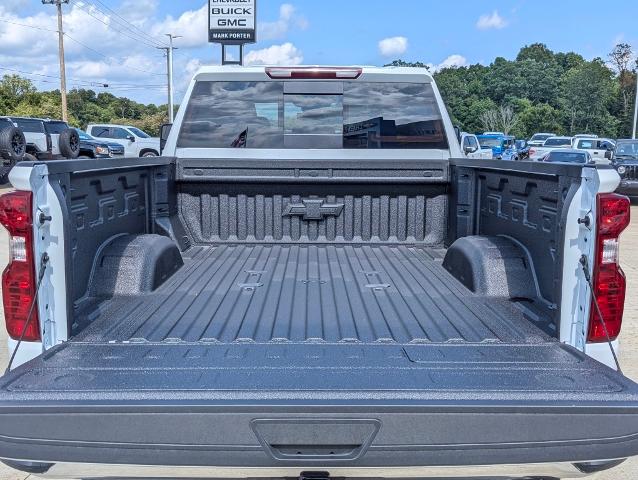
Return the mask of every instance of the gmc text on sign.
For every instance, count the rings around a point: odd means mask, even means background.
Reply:
[[[209,0],[209,41],[214,43],[237,44],[254,43],[256,40],[256,0]]]

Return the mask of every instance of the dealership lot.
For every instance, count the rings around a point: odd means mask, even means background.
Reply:
[[[621,360],[624,373],[629,377],[638,381],[638,206],[633,206],[632,210],[633,222],[623,235],[622,242],[622,253],[623,265],[628,281],[628,292],[625,311],[624,328],[621,340]],[[598,480],[634,480],[638,471],[638,457],[612,470],[591,477]],[[19,480],[28,478],[32,476],[15,471],[0,464],[0,480]],[[4,370],[8,357],[5,328],[0,328],[0,368]],[[4,265],[7,261],[7,241],[5,229],[0,229],[0,264]],[[1,194],[7,190],[0,190]]]

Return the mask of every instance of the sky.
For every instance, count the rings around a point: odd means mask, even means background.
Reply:
[[[574,51],[589,59],[606,56],[617,42],[631,43],[638,52],[638,1],[606,0],[604,9],[594,0],[489,0],[485,1],[457,0],[450,1],[410,0],[258,0],[258,43],[247,46],[246,63],[273,64],[382,65],[398,58],[426,63],[433,69],[479,63],[490,64],[498,55],[512,60],[522,46],[536,42],[546,43],[553,51]],[[63,7],[68,86],[105,91],[146,103],[166,103],[166,62],[161,47],[167,44],[167,33],[182,36],[176,40],[175,66],[176,102],[180,101],[191,76],[201,65],[220,64],[221,46],[208,43],[207,0],[71,0]],[[59,87],[57,19],[54,5],[42,5],[41,0],[0,0],[0,75],[18,73],[31,79],[41,90]]]

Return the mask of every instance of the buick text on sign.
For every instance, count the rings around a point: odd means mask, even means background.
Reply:
[[[256,0],[209,0],[209,41],[216,43],[240,44],[247,43],[252,43],[256,41]]]

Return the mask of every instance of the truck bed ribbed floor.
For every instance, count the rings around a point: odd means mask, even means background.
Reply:
[[[223,245],[215,247],[196,247],[187,252],[184,267],[155,292],[139,297],[113,299],[103,305],[93,323],[78,336],[74,341],[94,342],[149,341],[224,342],[244,341],[261,343],[278,342],[381,342],[391,343],[488,342],[531,343],[550,340],[512,304],[504,300],[475,296],[441,267],[442,251],[411,246],[295,245]]]

